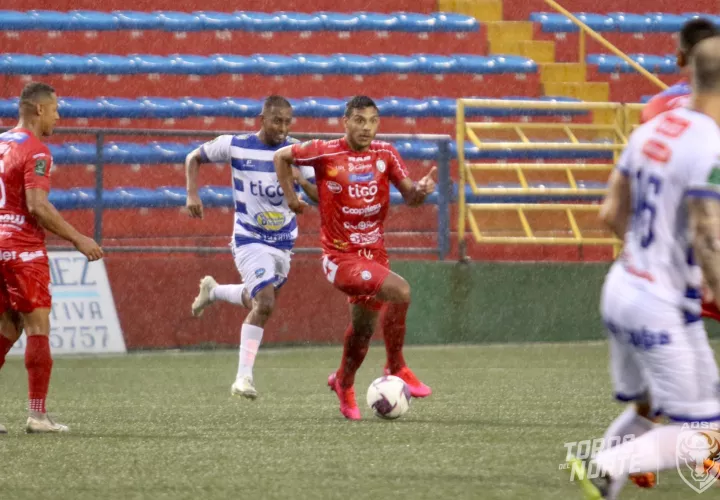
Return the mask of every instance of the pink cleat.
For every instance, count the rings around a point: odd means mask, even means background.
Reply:
[[[407,385],[409,387],[411,396],[417,398],[423,398],[432,394],[431,388],[420,381],[410,369],[406,365],[395,373],[390,373],[389,369],[385,366],[384,373],[386,375],[393,375],[402,379]]]
[[[340,387],[339,382],[337,379],[337,374],[334,372],[328,376],[328,385],[332,391],[336,393],[340,402],[340,411],[348,420],[361,420],[361,415],[356,400],[354,387],[344,389]]]

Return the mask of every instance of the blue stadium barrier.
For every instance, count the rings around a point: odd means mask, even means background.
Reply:
[[[200,11],[190,13],[173,11],[148,12],[128,11],[102,12],[98,11],[78,10],[67,12],[36,10],[25,12],[9,10],[0,10],[0,30],[26,31],[35,30],[73,31],[77,30],[100,31],[123,30],[158,30],[187,32],[211,30],[229,30],[255,32],[310,31],[385,31],[408,32],[477,32],[480,24],[473,17],[460,14],[439,12],[428,14],[397,12],[389,14],[360,12],[354,13],[324,12],[307,13],[289,12],[277,12],[273,13],[242,11],[231,13]]]
[[[541,25],[542,31],[550,33],[567,33],[578,32],[579,28],[568,18],[565,15],[557,13],[551,13],[539,12],[530,14],[530,20]],[[600,32],[616,31],[615,19],[607,15],[588,13],[574,13],[575,16],[594,30]]]
[[[157,118],[218,117],[254,118],[260,114],[263,101],[259,100],[239,98],[224,98],[220,99],[189,97],[180,99],[157,97],[141,97],[137,99],[114,98],[102,97],[95,99],[64,97],[59,99],[59,111],[62,118]],[[433,117],[454,118],[456,114],[456,100],[451,98],[431,98],[419,99],[399,97],[388,97],[376,101],[382,116],[417,118],[429,118]],[[316,97],[309,97],[302,99],[291,99],[295,117],[338,118],[343,116],[347,99]],[[573,116],[587,114],[584,110],[534,110],[506,108],[468,108],[466,115],[471,116],[487,116],[496,117],[519,116]],[[13,118],[17,116],[17,98],[0,99],[0,118]],[[545,96],[537,99],[544,101],[561,102],[581,102],[574,98]],[[526,97],[506,96],[504,100],[526,100]]]
[[[206,56],[176,54],[165,56],[146,54],[135,54],[126,56],[93,54],[84,55],[68,54],[47,54],[40,56],[21,54],[0,54],[0,74],[42,75],[47,74],[179,74],[194,75],[239,74],[283,75],[300,74],[340,74],[423,73],[435,74],[454,73],[485,74],[516,73],[537,73],[537,64],[530,59],[519,56],[480,56],[465,54],[446,56],[419,54],[408,56],[388,54],[369,56],[350,54],[336,54],[329,56],[298,54],[291,56],[271,54],[255,54],[251,56],[240,56],[225,54]]]
[[[695,13],[673,14],[657,12],[642,14],[619,12],[613,12],[608,14],[576,13],[574,15],[587,24],[591,28],[600,32],[606,32],[615,31],[627,33],[650,33],[654,32],[671,33],[677,33],[686,21],[695,17],[702,17],[710,20],[720,27],[720,16],[703,13]],[[562,14],[554,13],[539,12],[530,14],[530,20],[539,23],[543,32],[554,33],[569,33],[578,31],[578,27]]]

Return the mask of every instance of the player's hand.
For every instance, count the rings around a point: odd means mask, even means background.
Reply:
[[[81,236],[79,240],[75,242],[75,248],[80,252],[87,257],[88,261],[97,261],[103,257],[103,251],[99,245],[91,238],[85,236]]]
[[[195,218],[203,218],[203,205],[200,196],[196,193],[187,195],[186,206],[189,212],[190,217]]]
[[[437,167],[432,167],[429,173],[419,181],[418,180],[417,188],[420,192],[426,196],[434,192],[436,187],[436,183],[435,179],[437,170]]]
[[[289,208],[295,213],[298,214],[302,214],[304,211],[309,205],[304,201],[298,198],[296,198],[296,199],[288,203]]]

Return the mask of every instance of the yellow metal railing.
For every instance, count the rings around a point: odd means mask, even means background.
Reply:
[[[589,36],[614,54],[621,58],[637,71],[663,90],[669,87],[657,77],[639,64],[597,32],[595,31],[554,0],[544,0],[547,4],[558,12],[564,15],[579,28],[579,62],[581,65],[584,73],[586,66],[586,35]]]
[[[468,228],[477,243],[611,245],[617,250],[620,242],[600,225],[596,216],[601,205],[588,203],[467,203],[466,189],[475,196],[530,195],[544,197],[577,195],[578,202],[585,197],[603,195],[606,191],[604,185],[613,167],[613,163],[579,162],[575,163],[488,163],[467,161],[465,155],[466,140],[483,151],[571,151],[583,153],[609,152],[615,161],[627,143],[629,112],[625,106],[615,103],[516,101],[473,99],[458,99],[457,104],[457,150],[460,176],[458,209],[459,214],[458,227],[461,257],[465,256],[465,242]],[[518,110],[521,116],[524,110],[551,110],[559,114],[563,111],[588,112],[599,110],[611,111],[615,121],[607,125],[566,122],[473,122],[466,119],[466,111],[473,108]],[[580,178],[602,185],[588,187]],[[483,228],[478,219],[483,219],[491,228]],[[557,182],[564,183],[562,187],[544,185]],[[490,186],[492,177],[500,187]],[[541,181],[531,180],[534,175],[542,177]],[[497,176],[504,178],[498,183]]]

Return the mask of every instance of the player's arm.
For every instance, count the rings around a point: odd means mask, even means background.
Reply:
[[[618,238],[623,239],[625,235],[631,214],[631,195],[629,177],[620,169],[614,169],[608,182],[608,192],[601,207],[600,214],[600,218],[611,230]]]
[[[427,196],[434,192],[436,187],[435,176],[437,168],[433,167],[427,175],[417,182],[412,181],[408,176],[395,183],[398,190],[401,194],[405,202],[408,206],[415,207],[423,204]]]
[[[295,182],[303,191],[313,202],[318,203],[319,201],[319,197],[317,185],[312,182],[307,178],[305,176],[303,170],[306,172],[310,171],[309,167],[303,167],[302,169],[297,167],[293,167],[293,174]],[[313,175],[311,178],[315,176]]]
[[[37,221],[42,227],[63,239],[73,244],[77,250],[84,254],[90,261],[100,260],[103,256],[103,251],[93,239],[83,235],[67,222],[53,205],[49,202],[47,190],[41,188],[28,188],[26,191],[26,200],[28,211]]]
[[[720,296],[720,191],[713,195],[709,194],[698,196],[689,196],[687,201],[694,254],[703,272],[703,276],[712,295],[717,303]]]
[[[294,188],[294,181],[293,166],[295,159],[293,153],[294,146],[287,146],[278,150],[274,156],[274,165],[279,183],[284,193],[284,196],[289,208],[294,212],[299,214],[303,212],[307,204],[298,198],[297,194]]]
[[[202,163],[221,162],[227,162],[231,161],[230,147],[231,147],[232,136],[224,135],[204,144],[187,155],[185,160],[186,188],[187,195],[186,204],[190,217],[195,218],[203,218],[203,207],[199,192],[198,182],[200,166]]]

